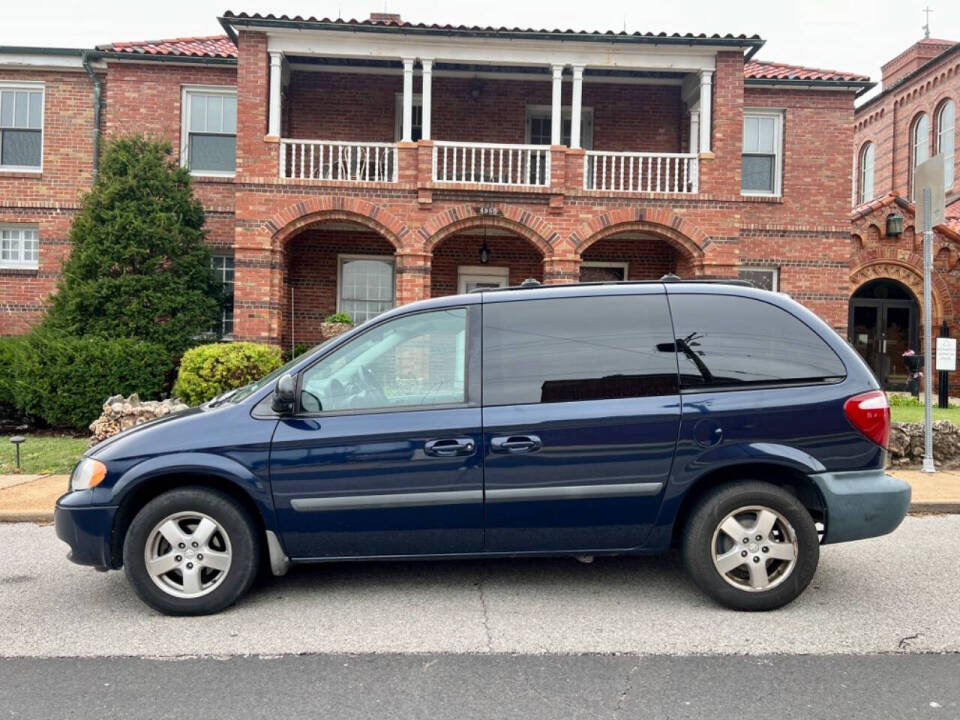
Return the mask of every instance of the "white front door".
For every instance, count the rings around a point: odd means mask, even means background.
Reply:
[[[458,271],[458,293],[466,293],[476,289],[488,289],[504,287],[508,286],[509,268],[482,266],[459,266]]]

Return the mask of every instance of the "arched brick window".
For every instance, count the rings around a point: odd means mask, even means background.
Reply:
[[[873,199],[874,195],[874,175],[875,147],[872,142],[867,142],[862,146],[859,157],[859,203],[865,203]]]
[[[955,103],[949,99],[941,104],[937,114],[937,152],[945,156],[944,178],[946,190],[952,188],[954,183],[955,127]]]
[[[912,127],[911,138],[912,159],[911,192],[911,197],[915,192],[915,176],[917,166],[929,159],[930,155],[930,125],[929,116],[925,113],[921,113],[915,120]]]

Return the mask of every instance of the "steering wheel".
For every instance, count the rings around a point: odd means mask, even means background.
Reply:
[[[351,392],[357,391],[357,394],[363,393],[376,403],[386,403],[386,397],[384,392],[376,377],[375,373],[368,367],[359,368],[351,379],[348,387]]]

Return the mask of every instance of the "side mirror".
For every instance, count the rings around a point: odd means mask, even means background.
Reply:
[[[296,393],[296,379],[294,375],[290,374],[285,374],[277,382],[272,400],[271,405],[273,411],[281,414],[291,412],[294,406]]]

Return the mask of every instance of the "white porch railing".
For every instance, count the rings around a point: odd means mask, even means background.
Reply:
[[[538,145],[497,144],[435,141],[432,157],[432,175],[434,182],[467,183],[479,183],[509,186],[548,186],[550,182],[551,159],[549,146]]]
[[[398,181],[397,148],[393,143],[366,143],[320,140],[306,140],[282,139],[280,143],[279,173],[281,178],[335,181],[394,182]]]
[[[698,193],[698,159],[696,154],[587,151],[585,160],[584,189],[630,192],[673,193]]]

